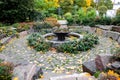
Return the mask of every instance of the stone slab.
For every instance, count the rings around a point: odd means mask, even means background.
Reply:
[[[19,35],[21,37],[25,36],[29,33],[26,31],[22,31],[24,32],[20,32]]]
[[[33,80],[33,78],[35,75],[39,75],[39,74],[35,74],[38,73],[39,70],[37,70],[37,66],[35,64],[21,65],[14,68],[14,70],[13,70],[13,75],[14,75],[14,77],[18,77],[19,80]],[[34,80],[35,80],[35,77]],[[36,70],[37,70],[37,71]]]
[[[112,31],[119,32],[120,32],[120,26],[113,26],[112,29]]]
[[[111,30],[113,26],[114,25],[95,25],[98,27],[104,30]]]
[[[87,72],[91,74],[93,74],[97,71],[96,70],[95,60],[90,60],[88,61],[83,63],[83,72]]]
[[[108,64],[112,56],[111,54],[100,54],[96,56],[95,61],[96,66],[97,70],[103,71],[104,70],[107,68],[107,64]]]
[[[120,35],[117,41],[120,45]]]
[[[103,30],[99,28],[96,28],[96,34],[100,36],[102,36],[103,32]]]
[[[120,69],[120,62],[116,61],[112,63],[111,66],[116,69]]]
[[[120,33],[111,31],[107,31],[106,36],[107,37],[112,38],[112,39],[117,41],[120,35]]]

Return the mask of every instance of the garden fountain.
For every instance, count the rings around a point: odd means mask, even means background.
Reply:
[[[62,26],[58,27],[54,27],[53,29],[53,33],[48,33],[44,35],[43,36],[47,42],[49,42],[55,44],[59,44],[69,42],[75,40],[81,40],[83,37],[83,35],[73,32],[70,32],[66,24],[65,26],[65,23],[63,24],[61,24],[61,21],[58,23]]]

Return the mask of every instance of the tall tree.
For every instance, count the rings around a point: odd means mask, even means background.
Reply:
[[[99,0],[98,3],[97,8],[101,6],[105,6],[109,9],[112,9],[113,7],[113,5],[112,0]]]
[[[108,9],[112,9],[113,7],[113,5],[112,0],[105,0],[105,5],[106,5]]]
[[[24,21],[29,17],[29,13],[33,10],[34,0],[1,0],[0,7],[1,12],[0,13],[0,21],[2,22],[6,22],[11,23]]]

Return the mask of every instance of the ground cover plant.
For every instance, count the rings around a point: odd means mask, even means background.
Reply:
[[[41,51],[45,52],[49,50],[50,46],[50,44],[44,41],[44,40],[40,34],[38,33],[34,33],[30,35],[28,39],[28,45],[32,47],[37,51]]]
[[[62,43],[64,44],[60,45],[56,48],[57,50],[57,51],[70,53],[74,53],[75,54],[79,52],[80,51],[86,51],[94,47],[94,45],[98,44],[99,42],[99,41],[98,37],[91,34],[87,34],[89,35],[85,35],[83,39],[78,41],[74,40],[67,43]],[[28,45],[32,47],[37,51],[44,51],[42,52],[47,51],[49,51],[50,47],[52,48],[51,44],[47,42],[46,42],[44,38],[41,37],[43,36],[38,33],[35,33],[31,34],[28,38]]]
[[[13,68],[13,64],[6,62],[2,62],[4,61],[0,60],[0,80],[11,80],[13,75],[12,74]]]
[[[94,47],[95,44],[98,44],[99,40],[98,37],[90,34],[89,35],[85,35],[83,39],[79,41],[74,41],[66,43],[63,44],[58,47],[58,51],[66,52],[71,53],[75,53],[73,54],[78,53],[80,53],[77,51],[86,51]]]

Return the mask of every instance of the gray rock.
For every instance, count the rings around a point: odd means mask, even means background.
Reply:
[[[82,77],[78,77],[77,80],[96,80],[98,79],[94,79],[96,78],[92,76],[80,76]]]
[[[76,76],[72,75],[67,75],[63,76],[51,77],[50,80],[76,80]]]
[[[8,43],[12,40],[11,39],[15,37],[15,35],[11,35],[10,37],[6,37],[2,39],[1,40],[2,45],[3,44],[7,44]]]
[[[120,45],[120,35],[117,41]]]
[[[6,37],[6,34],[0,34],[0,40],[5,37]]]
[[[96,56],[95,61],[96,66],[97,70],[103,71],[103,70],[107,68],[107,64],[108,64],[112,56],[111,54],[100,54]]]
[[[120,33],[111,31],[107,31],[106,36],[107,37],[112,38],[112,39],[117,41],[120,35]]]
[[[91,61],[84,62],[83,65],[83,72],[87,72],[91,74],[93,74],[97,71],[96,70],[95,60],[89,60]]]
[[[103,37],[107,37],[107,31],[106,30],[102,30],[102,35]]]
[[[111,30],[113,26],[114,25],[95,25],[98,27],[104,30]]]
[[[14,68],[13,73],[13,74],[16,78],[17,76],[19,80],[36,80],[34,79],[39,77],[37,77],[40,73],[39,74],[40,68],[39,70],[35,64],[29,64],[27,65],[20,65]]]
[[[112,29],[112,31],[119,32],[120,32],[120,26],[113,26]]]
[[[28,33],[27,31],[24,31],[19,33],[20,37],[26,36]]]
[[[82,30],[88,32],[89,33],[93,33],[93,29],[92,31],[91,27],[87,26],[83,26],[83,28],[81,28]]]
[[[112,63],[111,66],[116,69],[120,69],[120,62],[116,61]]]

